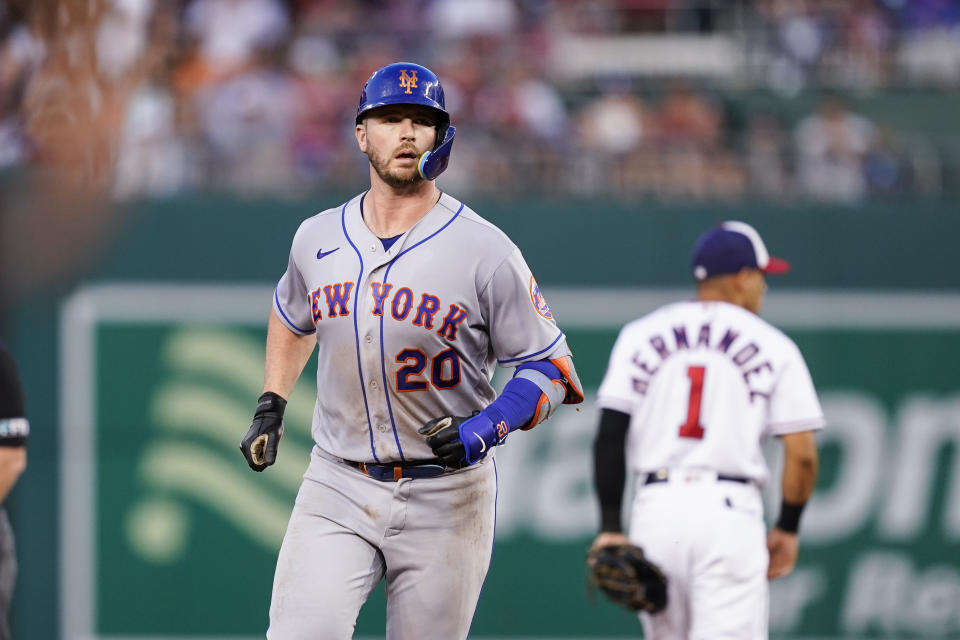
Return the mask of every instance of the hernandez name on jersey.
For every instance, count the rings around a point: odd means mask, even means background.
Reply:
[[[810,375],[796,345],[786,335],[751,312],[725,302],[688,302],[670,304],[624,327],[612,352],[610,366],[598,393],[600,405],[632,415],[634,422],[657,427],[632,431],[628,446],[634,468],[641,473],[679,466],[712,468],[749,477],[762,484],[767,474],[759,444],[765,436],[821,426],[822,417]],[[748,463],[741,453],[753,452]],[[684,378],[688,385],[674,383]]]

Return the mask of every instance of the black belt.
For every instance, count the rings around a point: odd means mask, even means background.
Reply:
[[[356,469],[377,480],[385,482],[395,482],[402,478],[418,479],[438,477],[446,473],[447,469],[438,459],[426,460],[386,463],[367,463],[348,460],[343,460],[344,463]]]
[[[646,485],[656,483],[667,482],[669,478],[669,473],[664,471],[661,471],[653,473],[649,473],[645,476],[643,484]],[[723,474],[717,474],[715,478],[719,481],[726,481],[747,484],[751,483],[751,479],[746,477]]]

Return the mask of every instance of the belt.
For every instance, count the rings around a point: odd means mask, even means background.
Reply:
[[[394,482],[403,478],[418,479],[439,477],[447,472],[447,468],[438,459],[387,463],[370,463],[358,462],[344,459],[342,462],[377,480],[384,482]]]
[[[647,473],[642,484],[647,485],[657,483],[667,482],[670,477],[670,472],[666,470],[660,470],[653,473]],[[747,477],[717,473],[714,478],[718,481],[722,481],[735,482],[745,484],[751,483],[751,479]],[[693,473],[704,473],[701,471],[694,471]]]

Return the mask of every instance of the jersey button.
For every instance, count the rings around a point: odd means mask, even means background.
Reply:
[[[370,250],[371,252],[375,252],[376,250],[376,245],[370,245]]]
[[[368,335],[365,336],[365,340],[367,344],[373,343],[372,342],[372,336],[368,334]]]
[[[389,427],[385,424],[382,424],[378,425],[378,430],[382,433],[383,433],[387,432],[388,428]]]
[[[371,388],[376,389],[378,388],[378,384],[376,380],[374,380],[370,382],[370,384]]]

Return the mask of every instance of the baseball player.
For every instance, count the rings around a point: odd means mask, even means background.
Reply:
[[[267,334],[264,392],[240,448],[252,469],[260,472],[276,460],[286,398],[313,350],[318,349],[317,398],[312,424],[314,446],[277,560],[267,637],[275,640],[351,638],[360,608],[381,578],[386,580],[387,610],[386,637],[449,640],[467,636],[492,552],[497,484],[493,451],[513,430],[534,428],[564,403],[579,403],[583,397],[566,341],[519,250],[504,233],[433,183],[447,165],[454,136],[439,80],[429,69],[412,63],[393,63],[374,72],[363,88],[356,117],[355,137],[370,166],[370,190],[304,221],[293,238],[287,269],[277,284]],[[496,364],[515,370],[498,398],[490,383]]]
[[[788,574],[796,564],[799,518],[814,486],[818,461],[814,432],[826,424],[809,372],[795,342],[758,316],[766,288],[764,275],[787,272],[788,263],[769,255],[757,231],[743,222],[726,222],[702,234],[693,250],[692,269],[697,291],[696,299],[667,305],[625,326],[617,339],[597,398],[601,413],[594,449],[596,488],[601,508],[601,531],[592,546],[633,543],[667,576],[667,608],[658,614],[640,613],[646,639],[758,639],[767,637],[768,580]],[[772,433],[783,442],[782,507],[776,524],[766,533],[760,490],[769,476],[760,445]],[[635,496],[630,513],[628,535],[621,529],[621,506],[627,463],[635,478]]]
[[[7,349],[0,343],[0,502],[4,501],[27,465],[26,447],[29,434],[29,423],[26,417],[24,397],[19,375],[15,362]],[[0,505],[0,640],[9,640],[10,634],[8,615],[18,569],[15,551],[13,531],[4,507]]]

